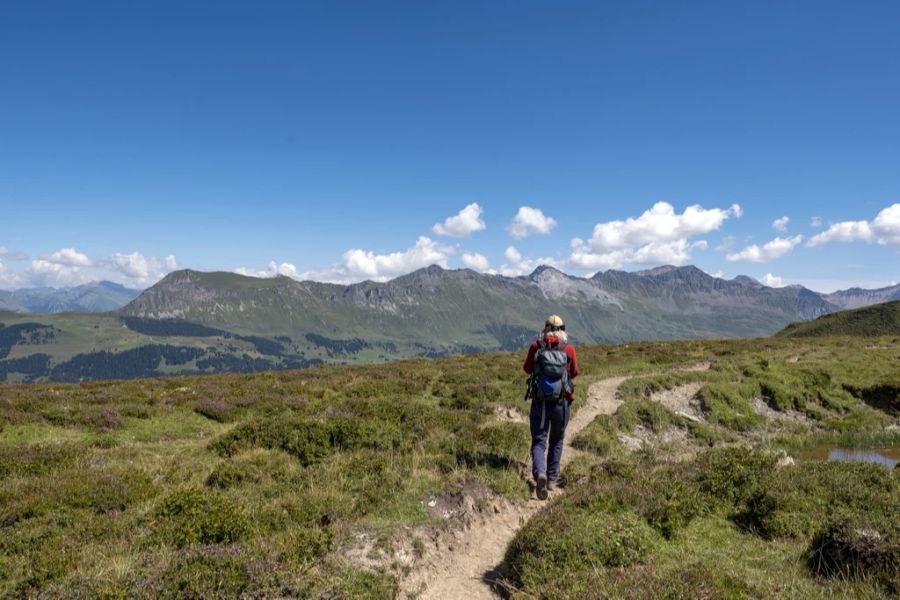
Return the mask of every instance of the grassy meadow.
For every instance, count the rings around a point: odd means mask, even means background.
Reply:
[[[523,500],[531,495],[527,424],[500,415],[527,414],[520,353],[497,353],[359,366],[320,366],[305,370],[65,384],[0,384],[0,597],[59,598],[212,597],[394,598],[400,581],[440,531],[460,524],[452,514],[463,498]],[[631,376],[619,389],[625,401],[615,415],[599,417],[575,439],[582,452],[565,471],[567,494],[558,497],[521,530],[508,551],[503,571],[514,598],[677,597],[887,597],[900,592],[900,484],[897,471],[874,465],[809,461],[776,469],[777,460],[817,445],[899,448],[900,341],[896,338],[774,339],[643,343],[578,348],[584,374],[578,379],[576,410],[591,382],[614,374]],[[691,384],[698,417],[673,412],[654,400],[656,393],[681,390]],[[709,362],[709,370],[679,369]]]

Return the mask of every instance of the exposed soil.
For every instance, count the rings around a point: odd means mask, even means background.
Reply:
[[[422,556],[409,576],[401,582],[401,596],[429,599],[496,599],[500,592],[496,587],[497,571],[509,543],[515,534],[546,503],[533,497],[524,503],[513,503],[506,501],[495,501],[479,506],[472,504],[468,520],[462,527],[449,530],[427,544]],[[614,414],[622,402],[615,392],[626,377],[617,377],[596,382],[590,386],[585,403],[572,417],[566,431],[566,444],[562,459],[563,467],[579,452],[570,445],[570,440],[600,414]],[[552,493],[557,494],[565,493],[562,489]]]
[[[751,406],[754,412],[769,419],[777,421],[797,423],[807,423],[812,420],[804,414],[798,411],[792,410],[779,411],[772,408],[760,396],[752,399]]]
[[[704,385],[699,382],[695,382],[675,387],[670,390],[665,390],[652,394],[651,400],[657,402],[674,414],[695,422],[702,422],[706,420],[699,401],[696,396],[699,391]]]
[[[528,417],[520,412],[517,408],[505,406],[496,406],[494,412],[496,420],[501,422],[528,423]]]

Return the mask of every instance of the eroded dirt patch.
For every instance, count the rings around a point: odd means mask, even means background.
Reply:
[[[703,412],[700,401],[697,397],[699,390],[703,387],[703,383],[698,382],[678,386],[670,390],[665,390],[652,394],[651,400],[657,402],[674,414],[695,422],[704,422],[706,418]]]
[[[519,528],[547,503],[532,497],[524,503],[514,503],[501,499],[471,503],[464,516],[458,516],[462,525],[440,533],[428,541],[412,572],[401,583],[401,597],[415,597],[421,599],[496,599],[497,569],[503,558],[506,548]],[[578,452],[570,444],[571,439],[600,414],[613,414],[623,402],[616,390],[626,378],[618,377],[596,382],[590,386],[586,400],[572,416],[566,432],[566,444],[562,461],[564,468]],[[443,510],[436,501],[433,509]]]

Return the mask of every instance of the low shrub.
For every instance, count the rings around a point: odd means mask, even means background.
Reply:
[[[700,490],[715,502],[728,507],[744,502],[754,491],[766,475],[773,470],[777,459],[774,455],[738,447],[710,449],[697,458],[697,479]]]
[[[210,447],[217,453],[227,457],[252,448],[264,448],[281,450],[298,458],[305,467],[339,450],[372,449],[398,449],[403,438],[400,429],[395,425],[379,419],[362,419],[343,416],[331,416],[322,420],[305,417],[284,416],[280,418],[268,418],[256,419],[243,424],[214,440]]]
[[[815,534],[809,545],[807,563],[812,573],[819,576],[846,579],[862,579],[875,580],[885,585],[894,593],[900,593],[900,521],[880,519],[878,515],[839,516]]]
[[[145,475],[136,471],[81,469],[67,472],[57,483],[57,490],[54,495],[58,502],[76,508],[87,508],[99,513],[107,513],[113,511],[121,511],[155,495],[156,489],[151,480]]]
[[[890,471],[879,465],[838,461],[812,462],[802,463],[795,468],[774,470],[759,482],[735,517],[736,521],[746,530],[767,539],[780,538],[807,538],[815,533],[823,521],[842,515],[890,515],[900,522],[900,482]]]
[[[194,488],[183,488],[173,492],[163,499],[156,511],[156,531],[161,540],[179,547],[195,544],[225,544],[237,542],[248,531],[249,523],[248,518],[243,509],[227,498],[205,490]]]
[[[160,588],[155,591],[158,596],[165,597],[194,599],[219,598],[236,598],[247,592],[251,584],[250,571],[248,561],[240,547],[201,546],[181,551],[160,579]]]
[[[40,445],[0,446],[0,480],[13,476],[36,476],[49,474],[59,469],[73,465],[76,461],[85,451],[85,447],[78,444],[45,444]]]
[[[622,510],[605,510],[595,502],[582,504],[563,501],[552,505],[538,515],[514,537],[507,550],[504,562],[504,574],[514,587],[541,590],[553,589],[557,582],[580,572],[589,572],[606,567],[624,567],[644,560],[655,543],[655,535],[644,519],[632,511]]]
[[[221,461],[206,478],[207,485],[221,489],[226,489],[248,484],[253,484],[257,490],[265,493],[266,489],[279,482],[292,480],[298,476],[299,466],[294,458],[281,451],[265,450],[258,450],[244,455],[240,455]]]
[[[217,422],[226,423],[234,420],[239,411],[235,406],[223,400],[207,399],[197,404],[194,408],[195,412]]]

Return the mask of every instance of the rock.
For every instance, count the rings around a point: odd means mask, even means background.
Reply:
[[[642,442],[639,438],[625,434],[620,432],[617,437],[622,444],[628,449],[634,451],[640,450],[642,446]]]
[[[785,456],[778,459],[775,466],[778,468],[791,467],[795,466],[795,461],[791,456]]]

